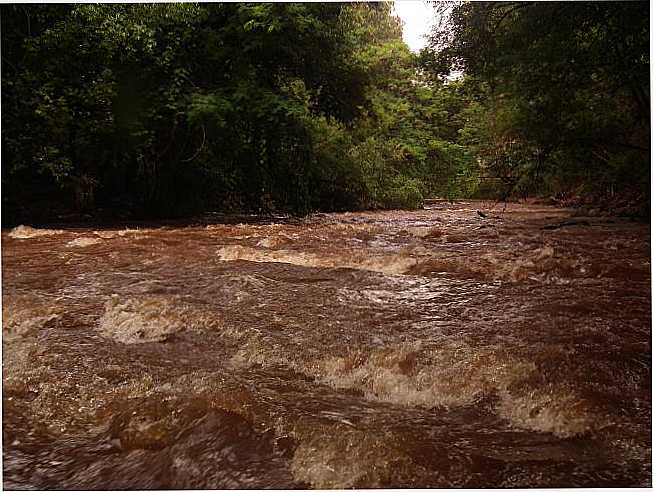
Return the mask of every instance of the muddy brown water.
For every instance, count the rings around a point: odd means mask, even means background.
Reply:
[[[20,227],[2,232],[4,487],[11,489],[290,488],[651,486],[651,325],[650,226],[621,219],[583,218],[586,222],[550,230],[541,227],[571,219],[571,210],[512,204],[483,218],[476,213],[486,202],[436,203],[421,211],[318,214],[300,222],[61,230]]]

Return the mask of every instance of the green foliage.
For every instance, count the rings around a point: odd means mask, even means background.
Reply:
[[[314,210],[341,210],[370,207],[419,207],[424,197],[440,195],[451,199],[491,192],[501,198],[511,194],[556,193],[575,189],[589,196],[630,190],[641,195],[649,181],[648,6],[642,3],[439,3],[437,8],[450,8],[450,22],[433,36],[431,48],[416,56],[402,43],[400,21],[391,15],[390,3],[357,3],[2,5],[2,150],[5,217],[42,198],[90,212],[98,208],[152,215],[181,215],[204,209],[223,210],[279,211],[304,214]],[[456,82],[442,77],[452,69],[464,70],[465,76]]]
[[[400,175],[391,179],[390,184],[384,192],[382,199],[383,203],[386,208],[401,208],[414,209],[423,207],[423,196],[421,190],[421,184],[416,178],[410,178]]]
[[[576,189],[583,193],[597,187],[604,194],[617,188],[649,188],[650,156],[649,29],[649,5],[645,2],[472,2],[441,5],[442,14],[449,15],[449,23],[434,33],[430,48],[422,56],[423,66],[435,76],[442,76],[453,70],[464,70],[466,86],[473,102],[463,113],[466,123],[461,131],[461,141],[475,153],[486,172],[501,179],[515,193],[560,193]]]
[[[401,41],[401,26],[389,3],[335,4],[331,3],[207,4],[2,5],[2,78],[3,173],[6,215],[38,193],[87,211],[100,208],[152,215],[180,215],[204,209],[240,209],[303,214],[315,209],[340,210],[364,207],[419,207],[423,196],[438,194],[459,196],[469,192],[464,176],[473,176],[475,163],[456,142],[461,123],[456,119],[464,106],[459,91],[420,74],[416,58]]]

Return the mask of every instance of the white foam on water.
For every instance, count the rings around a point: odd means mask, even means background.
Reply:
[[[47,323],[60,317],[63,313],[63,307],[59,305],[46,303],[45,301],[34,298],[24,297],[17,298],[7,298],[3,299],[2,312],[2,320],[3,335],[5,340],[37,334]]]
[[[144,230],[138,229],[131,229],[128,228],[120,230],[103,230],[93,231],[93,234],[103,239],[112,239],[116,237],[123,237],[127,235],[136,234],[142,234]],[[145,234],[140,237],[147,237]]]
[[[36,237],[55,235],[61,234],[65,231],[60,230],[46,229],[38,229],[23,225],[19,225],[13,229],[9,232],[8,236],[14,239],[28,239]]]
[[[495,394],[499,396],[496,412],[515,427],[553,434],[560,437],[569,437],[600,429],[610,424],[610,419],[570,388],[548,384],[532,388],[529,393],[516,392],[537,370],[537,366],[532,362],[491,347],[474,348],[461,341],[447,341],[437,347],[422,347],[420,343],[407,343],[394,348],[378,348],[352,351],[345,356],[331,356],[319,359],[302,360],[285,353],[281,347],[272,347],[262,335],[248,337],[231,361],[239,367],[283,365],[316,378],[318,382],[340,389],[352,389],[360,391],[368,400],[388,402],[406,406],[441,407],[449,408],[474,404],[480,397]]]
[[[106,336],[127,344],[166,340],[171,335],[184,329],[184,322],[173,300],[167,297],[149,296],[137,299],[129,299],[122,301],[115,294],[105,304],[105,311],[99,322],[99,331]]]
[[[338,289],[337,294],[339,301],[343,303],[363,303],[367,306],[369,303],[380,304],[387,304],[391,305],[399,303],[406,304],[416,304],[420,302],[431,302],[443,297],[442,289],[434,289],[427,283],[418,283],[405,281],[399,284],[399,288],[395,290],[381,289],[353,289],[345,287]],[[403,277],[406,278],[415,279],[420,277]],[[426,282],[430,281],[425,279]]]
[[[536,368],[533,364],[487,349],[474,349],[461,342],[451,342],[437,348],[420,349],[418,344],[407,344],[399,348],[354,352],[344,357],[330,357],[321,361],[317,372],[322,381],[337,388],[354,388],[362,391],[367,398],[410,406],[447,407],[471,404],[481,395],[506,387],[516,379],[524,377]]]
[[[269,235],[265,237],[257,242],[257,246],[267,248],[274,248],[292,242],[294,238],[285,234],[281,233],[276,235]]]
[[[427,226],[410,226],[403,229],[408,233],[416,238],[425,239],[439,238],[443,236],[443,232],[441,228],[437,227]]]
[[[101,243],[102,239],[97,238],[85,237],[79,237],[70,241],[65,245],[68,247],[85,247]]]
[[[333,426],[299,426],[291,433],[300,443],[293,456],[291,464],[291,470],[296,480],[309,483],[316,489],[377,488],[383,487],[392,482],[394,477],[403,470],[410,470],[414,473],[416,467],[397,444],[396,439],[389,433],[373,434],[343,425],[337,424]]]
[[[549,284],[568,284],[571,278],[584,276],[587,272],[579,258],[556,257],[553,247],[546,245],[531,251],[519,254],[503,252],[488,253],[475,256],[448,254],[427,254],[421,255],[417,264],[411,269],[410,273],[417,274],[426,274],[442,272],[479,276],[492,281],[514,282],[533,281]],[[422,253],[422,249],[416,248],[413,253]]]
[[[534,431],[551,433],[559,437],[565,438],[580,435],[606,427],[612,423],[608,417],[599,412],[587,401],[570,389],[554,385],[537,388],[526,394],[514,395],[507,391],[500,392],[500,402],[497,409],[499,414],[513,425]]]
[[[489,274],[496,280],[505,280],[513,282],[523,281],[527,279],[536,280],[544,280],[548,272],[553,272],[558,265],[553,259],[554,255],[554,249],[550,246],[546,245],[533,251],[517,257],[509,258],[503,258],[490,254],[484,255],[483,259],[491,264],[493,268],[490,269]]]
[[[195,306],[184,301],[176,296],[164,294],[149,294],[125,299],[121,299],[117,294],[113,294],[109,300],[104,304],[104,312],[99,320],[97,329],[103,335],[123,343],[163,342],[171,336],[185,330],[217,330],[228,334],[229,330],[218,313],[208,310],[203,306]]]
[[[102,335],[127,344],[165,341],[172,335],[187,329],[200,329],[218,325],[219,321],[209,314],[202,312],[183,303],[173,296],[159,295],[150,295],[122,300],[117,295],[113,295],[105,304],[103,314],[99,321],[98,329]]]
[[[301,266],[327,268],[348,268],[392,274],[403,274],[416,264],[417,260],[401,252],[395,255],[370,255],[365,252],[350,251],[342,255],[319,254],[310,252],[286,250],[264,250],[238,245],[222,246],[217,252],[218,258],[223,261],[232,261],[241,260],[265,263],[269,262],[286,263]]]

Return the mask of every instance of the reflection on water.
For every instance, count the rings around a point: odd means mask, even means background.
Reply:
[[[441,203],[421,211],[317,214],[303,221],[104,229],[46,230],[22,226],[3,233],[3,348],[4,486],[8,488],[111,489],[140,488],[544,487],[589,486],[651,486],[650,227],[619,219],[591,218],[567,228],[542,229],[568,218],[571,211],[517,204],[483,219],[476,212],[484,203],[462,202],[454,205]]]

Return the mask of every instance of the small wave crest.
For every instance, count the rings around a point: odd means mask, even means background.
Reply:
[[[280,234],[267,236],[257,242],[257,246],[268,248],[273,248],[287,244],[292,242],[293,238],[285,234],[281,233]]]
[[[421,259],[408,273],[419,275],[427,275],[435,273],[454,273],[482,278],[491,281],[521,282],[532,281],[549,284],[567,284],[573,278],[586,276],[590,272],[580,258],[569,258],[557,257],[553,247],[547,245],[524,254],[518,256],[502,253],[489,253],[474,257],[453,255],[447,256],[428,256]]]
[[[516,379],[523,377],[535,369],[533,364],[515,359],[508,355],[486,349],[474,350],[462,343],[450,343],[436,349],[432,348],[421,350],[418,345],[408,345],[395,349],[388,349],[369,351],[356,351],[344,356],[327,358],[319,364],[319,371],[323,381],[337,388],[355,388],[361,390],[368,398],[408,405],[437,406],[458,406],[472,403],[483,394],[506,387]]]
[[[180,490],[209,488],[220,489],[289,489],[296,488],[288,462],[278,451],[273,433],[263,431],[241,415],[215,407],[212,401],[199,395],[187,395],[162,400],[158,394],[115,401],[108,409],[112,414],[106,430],[102,429],[100,436],[104,439],[101,453],[90,455],[90,466],[80,467],[61,481],[62,488],[102,489],[109,476],[114,489],[125,490],[175,489]],[[107,460],[107,455],[116,456],[121,453],[129,453],[130,459]]]
[[[446,342],[437,347],[422,347],[420,343],[407,343],[395,348],[355,350],[343,355],[320,358],[309,357],[303,360],[285,353],[281,347],[270,345],[263,337],[253,337],[246,340],[231,362],[241,366],[259,365],[263,367],[283,365],[313,377],[319,382],[337,389],[359,390],[366,399],[387,402],[407,406],[440,407],[449,408],[474,404],[485,396],[495,395],[499,398],[495,411],[512,425],[518,428],[550,433],[560,437],[568,437],[598,430],[610,424],[610,419],[589,401],[579,396],[574,389],[548,383],[532,387],[527,393],[523,388],[529,387],[527,381],[539,370],[535,363],[490,347],[477,349],[458,341]]]
[[[68,242],[66,246],[69,247],[85,247],[90,246],[101,243],[102,239],[97,238],[85,237],[78,237]]]
[[[444,234],[443,230],[439,227],[425,226],[411,226],[404,229],[399,233],[405,232],[417,238],[424,239],[436,239],[441,238]]]
[[[416,474],[415,466],[407,455],[395,436],[390,433],[375,434],[339,425],[334,428],[316,426],[300,425],[293,433],[300,443],[294,454],[291,465],[291,471],[297,480],[308,483],[319,489],[374,488],[397,486],[403,475]]]
[[[184,329],[184,321],[179,310],[172,299],[164,297],[149,296],[138,299],[130,299],[123,301],[115,294],[105,304],[105,311],[99,322],[99,328],[102,334],[126,344],[166,340],[169,336]]]
[[[381,255],[371,256],[363,252],[350,251],[347,255],[336,255],[320,254],[301,251],[283,250],[263,250],[237,245],[221,247],[218,251],[218,258],[223,261],[229,261],[242,260],[256,262],[276,262],[308,267],[333,268],[347,268],[391,274],[403,274],[416,264],[417,260],[404,253],[399,253],[395,255]]]
[[[303,360],[285,354],[281,347],[269,345],[263,337],[255,336],[246,340],[233,358],[233,362],[242,366],[256,365],[269,366],[280,364],[314,377],[319,381],[338,389],[353,389],[362,392],[366,398],[411,406],[458,406],[472,403],[484,393],[506,388],[515,380],[528,376],[535,368],[534,364],[516,359],[508,355],[486,349],[474,349],[461,342],[446,343],[437,348],[422,348],[419,342],[403,344],[394,348],[352,350],[346,354],[321,358],[310,358]]]
[[[157,295],[149,295],[137,298],[122,300],[117,295],[113,295],[105,304],[104,313],[99,321],[98,330],[105,336],[127,344],[164,341],[173,335],[187,329],[195,329],[204,328],[217,322],[212,316],[185,304],[173,296]]]
[[[103,230],[93,231],[93,234],[103,239],[112,239],[116,237],[123,237],[127,235],[139,235],[143,233],[143,230],[139,229],[131,229],[128,228],[120,230]],[[145,235],[141,237],[146,237]]]
[[[2,307],[3,329],[3,334],[6,340],[35,334],[44,327],[47,323],[60,317],[63,313],[63,307],[56,304],[51,304],[35,298],[27,297],[21,297],[17,298],[4,298]]]
[[[65,231],[60,230],[46,229],[39,229],[24,225],[19,225],[10,231],[8,235],[14,239],[27,239],[37,237],[55,235],[61,234]]]
[[[500,396],[500,402],[498,406],[498,413],[512,424],[518,427],[543,432],[548,432],[563,438],[584,434],[591,431],[595,431],[610,425],[610,419],[597,410],[591,403],[577,394],[574,390],[558,385],[550,385],[536,388],[525,394],[515,394],[510,391],[501,391]]]

